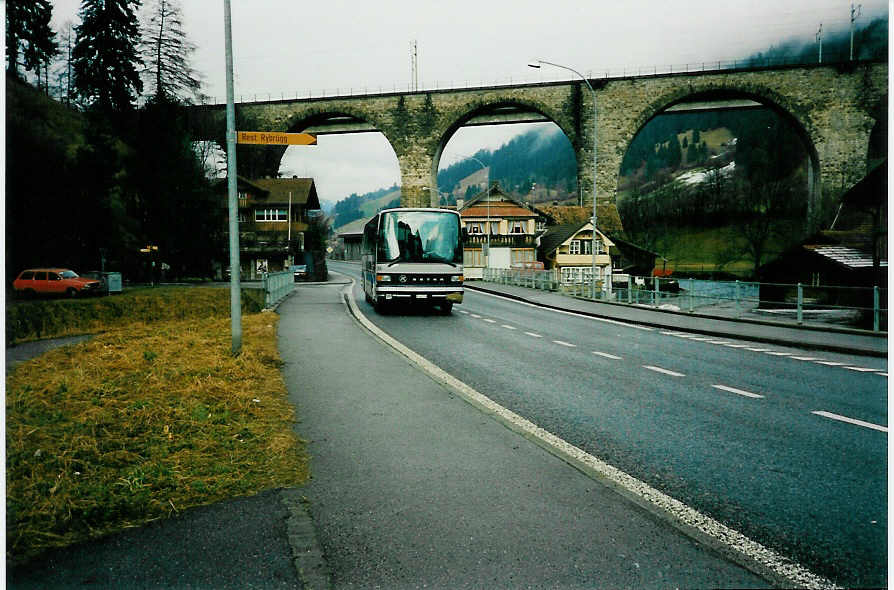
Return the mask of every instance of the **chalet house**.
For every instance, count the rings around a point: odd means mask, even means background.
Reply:
[[[588,221],[559,225],[548,228],[540,238],[539,253],[546,269],[555,269],[561,284],[565,285],[591,282],[593,253],[593,225]],[[600,281],[612,271],[612,261],[609,251],[616,244],[597,228],[596,233],[596,280]]]
[[[542,216],[537,211],[502,191],[498,183],[494,182],[489,188],[468,201],[458,205],[462,225],[466,231],[466,237],[464,241],[464,273],[467,279],[483,278],[483,268],[511,268],[513,264],[536,261],[536,237],[538,221]]]
[[[320,205],[313,179],[309,178],[276,178],[248,179],[237,177],[241,277],[247,280],[260,279],[263,273],[287,270],[294,264],[306,264],[305,233],[309,228],[311,217],[319,211]],[[228,259],[222,261],[222,268],[229,268]],[[223,207],[227,209],[226,196],[223,201]],[[222,184],[226,195],[226,180]]]

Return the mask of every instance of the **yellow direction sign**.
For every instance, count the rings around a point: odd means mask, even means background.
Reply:
[[[242,144],[271,145],[317,145],[317,139],[315,135],[302,133],[267,132],[257,131],[237,131],[237,143]]]

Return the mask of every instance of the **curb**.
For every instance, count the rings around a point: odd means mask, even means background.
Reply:
[[[480,411],[578,470],[588,477],[614,490],[640,508],[727,559],[762,577],[778,587],[839,588],[836,584],[735,530],[692,508],[576,447],[490,399],[402,344],[370,321],[358,308],[352,294],[354,281],[342,291],[342,297],[348,313],[365,329],[440,384]]]
[[[569,312],[591,317],[669,330],[678,330],[711,336],[741,339],[762,343],[783,346],[795,346],[806,349],[883,358],[887,358],[887,352],[849,346],[841,346],[833,344],[811,343],[780,338],[761,336],[745,336],[728,331],[713,329],[687,327],[683,328],[655,321],[649,321],[619,318],[594,312],[571,309],[530,300],[520,296],[480,287],[465,284],[464,288],[505,298],[548,309]],[[782,325],[772,323],[744,322],[740,320],[724,318],[716,318],[701,315],[694,316],[706,319],[728,321],[793,329],[805,329],[809,331],[819,332],[824,330],[820,328],[806,328]],[[883,336],[879,335],[875,337],[887,339],[887,335]],[[843,332],[850,335],[856,332]],[[840,333],[837,329],[832,333]]]
[[[332,588],[331,572],[322,549],[319,544],[314,523],[307,509],[307,500],[301,495],[298,488],[287,488],[280,492],[280,500],[290,514],[286,521],[288,541],[292,549],[293,565],[299,578],[305,590],[327,590]]]

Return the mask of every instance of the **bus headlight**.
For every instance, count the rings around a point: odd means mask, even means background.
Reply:
[[[376,275],[376,280],[377,282],[386,283],[391,282],[391,278],[390,275]]]
[[[464,277],[462,276],[464,275],[454,275],[450,277],[451,282],[459,283],[463,282]]]

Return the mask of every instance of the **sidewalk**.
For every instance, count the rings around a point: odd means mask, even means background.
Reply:
[[[876,334],[867,331],[839,329],[822,329],[814,327],[798,327],[775,324],[771,322],[753,322],[709,317],[683,312],[663,311],[640,306],[586,300],[547,291],[482,281],[466,282],[465,286],[468,290],[496,294],[548,308],[567,310],[603,318],[674,330],[679,330],[721,337],[744,339],[764,343],[843,353],[882,357],[887,357],[887,333]]]
[[[667,524],[476,409],[366,331],[346,311],[339,285],[303,286],[280,306],[279,344],[287,386],[300,418],[296,430],[309,441],[313,479],[304,490],[335,587],[430,588],[603,587],[619,588],[766,587],[767,582],[700,545]]]

